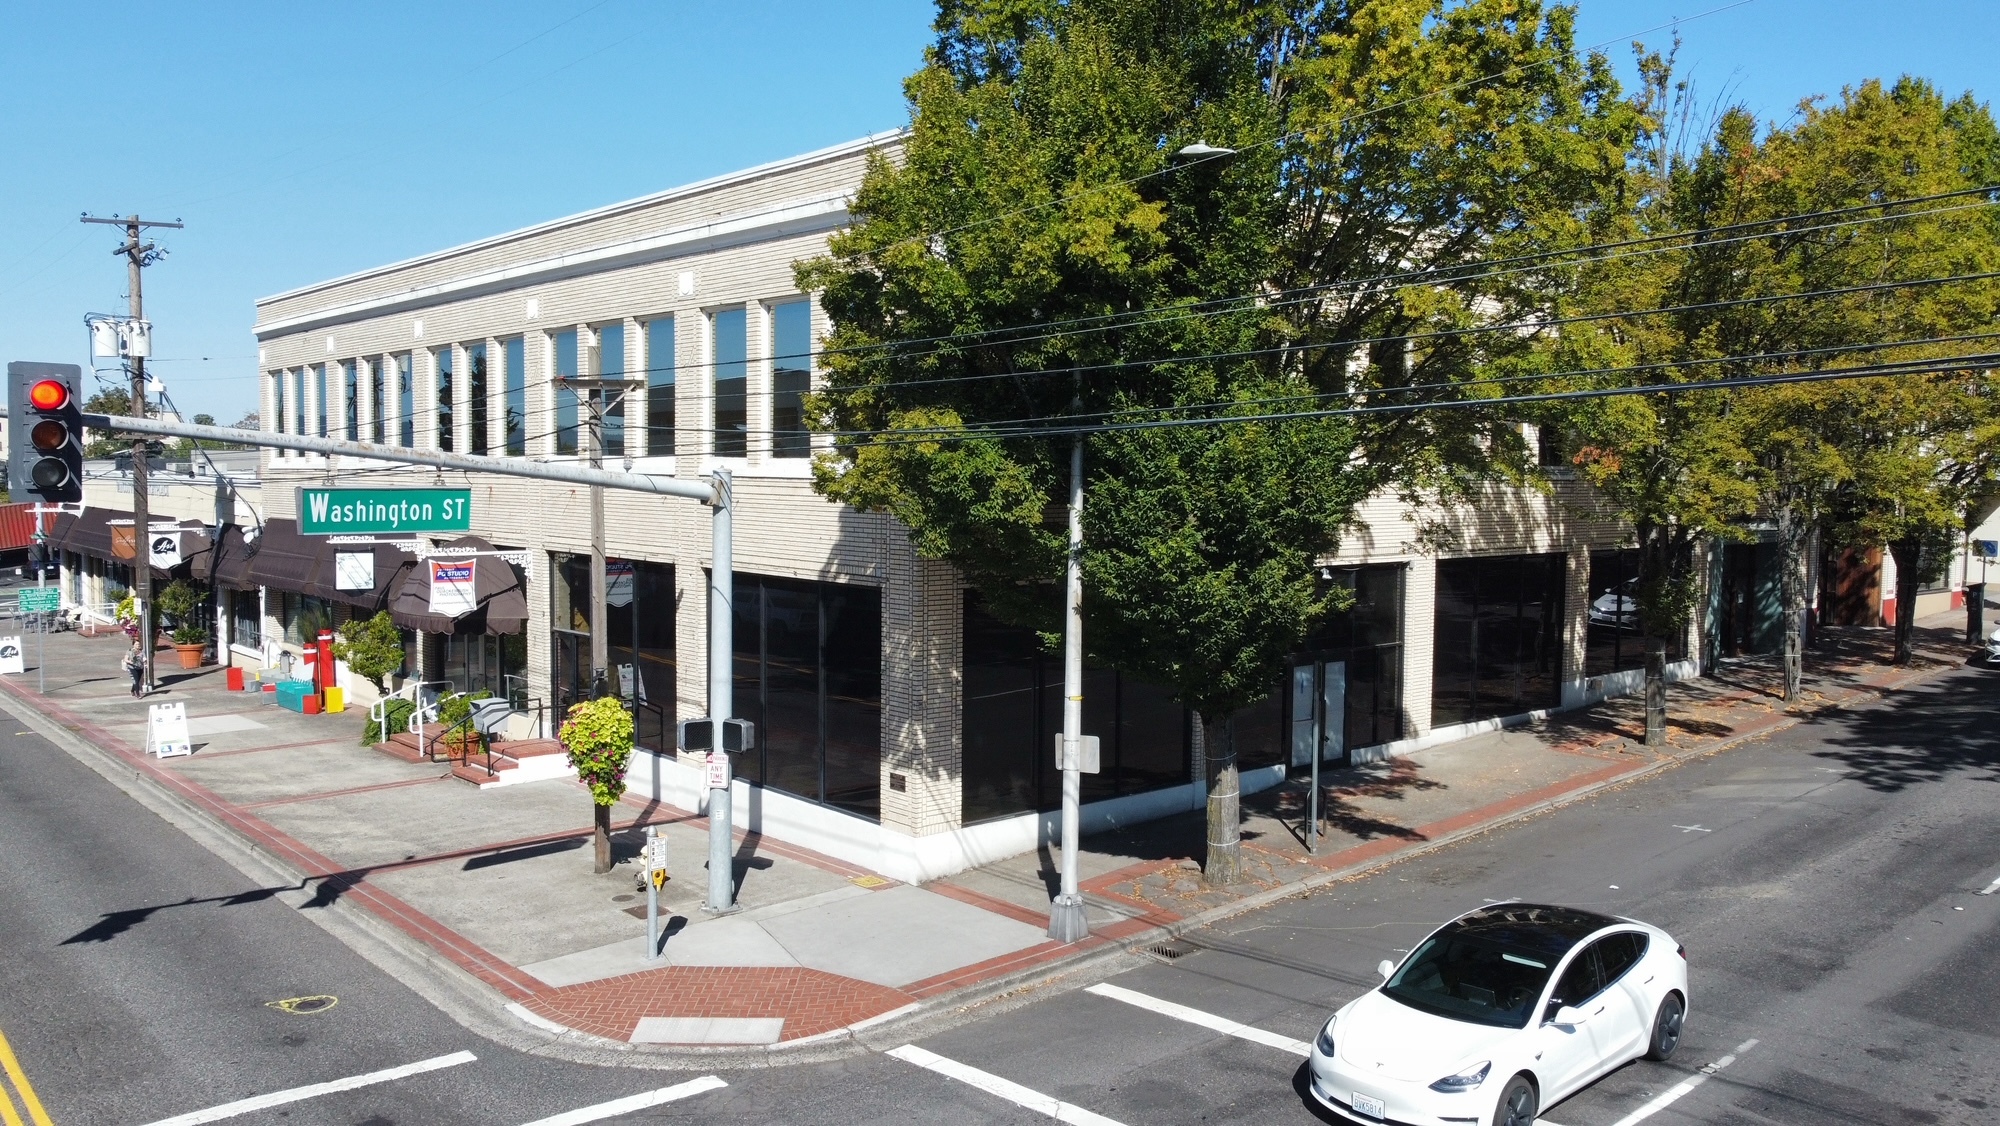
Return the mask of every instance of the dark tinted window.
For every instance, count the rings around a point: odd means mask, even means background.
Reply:
[[[1479,1023],[1514,1028],[1524,1027],[1551,971],[1551,962],[1539,953],[1476,940],[1449,930],[1429,938],[1382,988],[1384,993],[1414,1008],[1442,1016]]]
[[[1608,936],[1597,944],[1603,979],[1607,984],[1615,981],[1642,958],[1649,942],[1645,935],[1634,932],[1626,932]]]
[[[1597,954],[1600,943],[1580,951],[1566,969],[1549,1003],[1550,1014],[1563,1005],[1578,1006],[1593,997],[1603,989],[1605,981]]]
[[[1434,726],[1442,726],[1522,713],[1559,704],[1565,555],[1550,554],[1439,560],[1436,566],[1432,704]]]

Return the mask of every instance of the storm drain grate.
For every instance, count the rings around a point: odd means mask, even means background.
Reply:
[[[1143,952],[1162,961],[1172,962],[1196,951],[1199,947],[1184,940],[1176,939],[1146,947]]]

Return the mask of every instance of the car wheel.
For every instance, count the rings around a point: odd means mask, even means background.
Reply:
[[[1653,1023],[1652,1032],[1645,1058],[1654,1061],[1665,1061],[1673,1055],[1680,1041],[1684,1019],[1684,1005],[1678,995],[1670,993],[1661,1003]]]
[[[1516,1075],[1503,1091],[1492,1121],[1494,1126],[1534,1126],[1538,1113],[1538,1096],[1532,1083],[1524,1075]]]

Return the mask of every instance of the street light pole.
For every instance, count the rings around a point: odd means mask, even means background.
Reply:
[[[1088,935],[1087,915],[1079,890],[1078,852],[1080,845],[1080,779],[1083,705],[1082,582],[1083,439],[1080,434],[1073,439],[1068,517],[1068,550],[1065,581],[1064,682],[1063,727],[1061,750],[1062,783],[1060,891],[1051,906],[1048,934],[1056,942],[1075,943]]]
[[[715,725],[707,773],[709,830],[707,914],[716,915],[735,911],[734,891],[730,761],[722,735],[723,720],[733,717],[733,624],[732,475],[726,467],[713,470],[712,537],[709,602],[709,714]]]

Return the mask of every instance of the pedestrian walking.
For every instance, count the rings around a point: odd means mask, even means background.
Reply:
[[[140,640],[135,639],[124,659],[123,666],[131,678],[131,694],[135,699],[143,696],[142,681],[144,673],[144,658]]]

